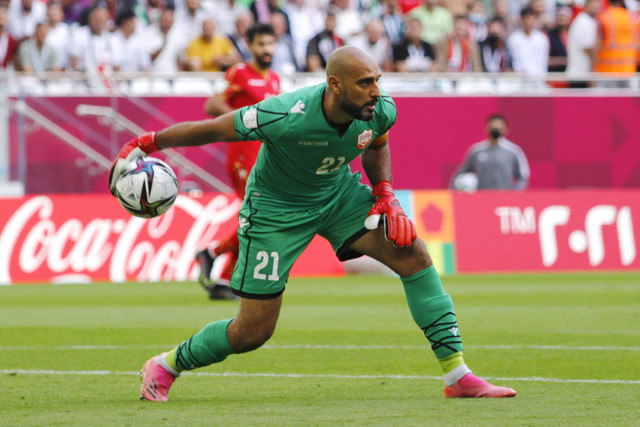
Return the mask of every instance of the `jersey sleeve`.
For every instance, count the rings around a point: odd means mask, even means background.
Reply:
[[[287,132],[288,110],[280,100],[280,96],[275,96],[264,100],[254,105],[241,108],[236,113],[234,120],[235,130],[239,139],[247,141],[258,140],[268,144],[276,145],[281,138]]]
[[[397,119],[397,111],[395,103],[393,100],[386,92],[382,91],[382,95],[379,102],[381,103],[381,113],[377,115],[378,134],[382,135],[389,131],[395,123]]]

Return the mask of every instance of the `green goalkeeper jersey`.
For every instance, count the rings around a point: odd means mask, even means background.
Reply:
[[[369,121],[353,120],[346,129],[339,130],[330,124],[325,116],[322,105],[326,82],[272,97],[252,106],[242,108],[235,114],[235,129],[239,138],[246,141],[259,140],[263,143],[247,184],[246,193],[255,207],[300,210],[309,209],[327,202],[346,180],[352,179],[349,163],[366,149],[375,138],[386,133],[395,122],[397,115],[395,104],[385,91],[376,106],[373,119]]]

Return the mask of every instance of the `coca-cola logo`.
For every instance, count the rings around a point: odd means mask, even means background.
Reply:
[[[119,282],[130,280],[148,281],[193,280],[197,275],[193,257],[197,249],[212,242],[217,236],[221,226],[236,217],[240,204],[240,200],[230,200],[226,195],[217,195],[204,205],[200,200],[180,195],[177,199],[173,208],[161,216],[149,220],[130,216],[121,217],[120,207],[114,203],[114,212],[92,211],[90,206],[78,210],[76,214],[56,215],[56,204],[50,196],[38,196],[27,200],[14,211],[4,225],[0,237],[0,284],[11,284],[15,276],[33,276],[32,281],[70,282],[100,280]]]

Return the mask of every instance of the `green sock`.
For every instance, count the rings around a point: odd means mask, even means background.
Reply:
[[[227,330],[228,326],[233,319],[228,319],[211,323],[206,326],[200,331],[187,340],[180,344],[175,351],[174,362],[178,371],[189,370],[210,365],[225,360],[229,354],[236,354],[231,347],[228,339]],[[167,357],[169,363],[170,358]]]
[[[411,276],[402,279],[406,296],[410,311],[415,322],[423,331],[438,359],[443,359],[455,353],[462,352],[463,348],[461,338],[458,332],[458,327],[452,299],[444,290],[437,272],[433,265]]]
[[[166,357],[167,362],[171,368],[178,372],[182,371],[177,367],[176,360],[177,347],[167,352]]]

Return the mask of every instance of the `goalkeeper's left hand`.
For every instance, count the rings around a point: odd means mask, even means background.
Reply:
[[[381,181],[372,188],[372,195],[378,198],[369,212],[365,221],[365,228],[372,230],[378,227],[381,216],[383,220],[385,230],[384,234],[386,239],[390,241],[397,247],[410,246],[417,237],[417,233],[415,225],[408,217],[395,196],[393,189],[389,181]]]
[[[135,159],[146,156],[154,152],[159,151],[159,149],[156,143],[156,132],[148,132],[137,137],[131,140],[124,145],[117,156],[109,171],[108,182],[111,193],[115,196],[116,194],[116,184],[119,178],[124,172],[128,164]]]

